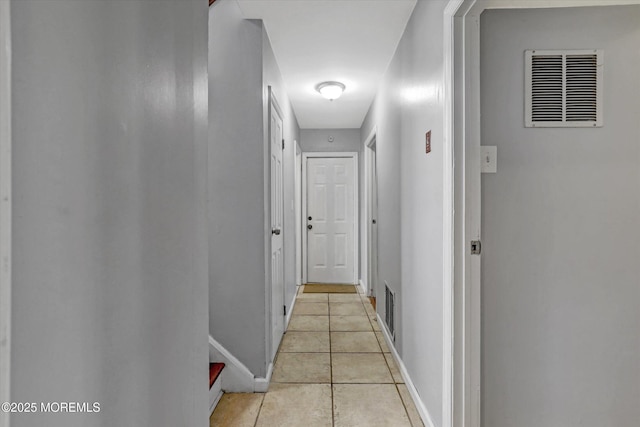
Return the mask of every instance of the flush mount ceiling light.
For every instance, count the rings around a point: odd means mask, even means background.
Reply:
[[[323,97],[331,101],[340,97],[345,89],[345,85],[339,82],[333,81],[328,81],[319,84],[316,89]]]

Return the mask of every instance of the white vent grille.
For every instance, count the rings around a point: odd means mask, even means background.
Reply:
[[[566,121],[576,121],[597,122],[598,89],[598,59],[596,54],[590,54],[588,55],[567,55],[565,59],[566,79]]]
[[[536,55],[532,57],[531,70],[531,109],[532,121],[537,122],[561,122],[563,118],[563,59],[562,55]]]
[[[388,329],[392,337],[395,339],[395,293],[391,291],[391,290],[385,280],[385,322]]]
[[[525,92],[525,127],[602,127],[602,62],[603,54],[601,50],[546,51],[541,50],[527,50],[525,56],[526,65]]]

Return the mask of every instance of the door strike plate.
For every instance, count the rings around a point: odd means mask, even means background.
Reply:
[[[481,244],[480,240],[473,240],[475,241],[471,241],[471,254],[473,255],[477,255],[481,254]]]

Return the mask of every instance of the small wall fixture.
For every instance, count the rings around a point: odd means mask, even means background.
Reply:
[[[345,89],[345,85],[339,82],[333,81],[328,81],[319,84],[316,89],[323,97],[331,101],[340,97]]]

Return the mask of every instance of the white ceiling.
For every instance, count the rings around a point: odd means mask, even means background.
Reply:
[[[392,57],[417,0],[236,0],[247,19],[262,19],[269,37],[300,127],[304,129],[325,128],[356,128],[360,127],[374,97],[378,84]],[[315,90],[316,84],[331,80],[341,81],[347,87],[342,97],[334,101],[325,100]]]

